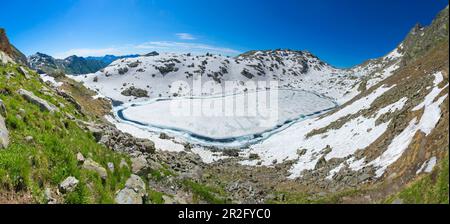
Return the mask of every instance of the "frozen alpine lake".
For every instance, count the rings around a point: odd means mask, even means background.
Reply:
[[[243,147],[260,141],[298,121],[314,117],[336,107],[336,103],[330,99],[322,97],[312,92],[297,90],[264,90],[230,95],[199,97],[184,97],[169,99],[155,99],[145,102],[125,104],[114,108],[116,118],[120,121],[145,129],[156,132],[166,132],[180,136],[196,143],[221,147]]]

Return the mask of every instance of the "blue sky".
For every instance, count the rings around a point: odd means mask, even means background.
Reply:
[[[197,0],[68,0],[17,0],[13,1],[1,1],[0,27],[5,28],[12,43],[27,55],[40,51],[58,57],[64,57],[73,54],[84,56],[92,55],[142,53],[154,50],[202,53],[207,52],[235,55],[249,50],[286,48],[300,50],[307,50],[333,65],[340,67],[348,67],[362,62],[368,59],[382,56],[394,48],[405,36],[415,23],[429,24],[439,11],[448,4],[447,0],[322,0],[318,1],[286,0],[267,1],[257,0]]]

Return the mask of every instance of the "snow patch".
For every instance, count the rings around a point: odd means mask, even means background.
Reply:
[[[437,158],[435,157],[433,157],[429,160],[424,162],[421,167],[417,170],[416,175],[421,173],[423,172],[427,173],[431,173],[437,162]]]
[[[45,82],[49,82],[56,87],[59,87],[63,85],[63,83],[61,82],[57,82],[54,77],[50,76],[46,74],[40,74],[41,79]]]
[[[397,136],[393,140],[386,151],[379,157],[367,164],[372,165],[378,168],[376,172],[376,177],[381,177],[387,168],[396,161],[400,158],[404,151],[408,148],[414,137],[418,131],[422,131],[425,135],[429,135],[435,127],[441,117],[441,113],[440,106],[449,94],[447,94],[439,98],[437,101],[433,102],[434,100],[445,87],[440,89],[436,86],[442,81],[439,81],[442,74],[440,72],[435,74],[435,87],[429,94],[426,98],[424,102],[420,104],[420,108],[425,108],[422,116],[419,122],[417,122],[417,118],[414,118],[404,130]]]

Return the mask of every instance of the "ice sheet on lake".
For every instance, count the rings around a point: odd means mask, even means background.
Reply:
[[[258,135],[271,130],[288,122],[301,118],[311,116],[335,107],[335,103],[330,99],[321,97],[311,92],[290,90],[277,90],[278,98],[277,104],[268,103],[264,104],[260,99],[268,94],[273,94],[276,90],[268,90],[264,91],[252,92],[244,94],[230,95],[222,97],[190,98],[181,98],[169,100],[155,101],[140,104],[128,105],[123,106],[120,118],[129,122],[132,121],[143,126],[149,126],[172,130],[178,130],[198,136],[214,139],[219,139],[238,138],[244,136]],[[261,110],[260,106],[265,108],[268,110]],[[200,107],[203,110],[196,110]],[[274,115],[276,119],[272,119]]]

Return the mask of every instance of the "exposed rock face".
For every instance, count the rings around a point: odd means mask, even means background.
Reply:
[[[2,149],[8,147],[9,143],[9,133],[6,127],[4,119],[0,113],[0,149]]]
[[[0,28],[0,52],[2,52],[3,52],[8,56],[14,60],[15,62],[20,63],[26,65],[27,63],[27,59],[25,55],[18,50],[12,45],[10,43],[8,38],[7,38],[5,30],[2,28]],[[0,53],[0,57],[1,57],[1,53]],[[1,59],[0,62],[2,61]]]
[[[118,130],[111,126],[106,125],[102,125],[88,124],[87,128],[94,136],[97,141],[102,144],[115,151],[119,152],[132,153],[137,151],[145,153],[155,153],[155,143],[147,139],[141,139],[135,138],[129,134],[124,133]]]
[[[57,107],[50,103],[36,96],[32,93],[26,90],[22,89],[21,88],[18,92],[18,94],[19,94],[23,97],[29,102],[39,106],[43,111],[56,112],[60,110]]]
[[[84,169],[96,172],[102,179],[106,179],[107,177],[107,170],[99,164],[90,158],[89,158],[85,160],[82,167]]]
[[[146,196],[146,187],[144,182],[139,176],[135,175],[132,174],[130,178],[126,181],[125,188],[119,191],[116,195],[116,202],[119,204],[143,204],[144,201]]]
[[[127,96],[133,96],[138,98],[147,97],[148,97],[148,91],[142,89],[136,88],[133,86],[132,86],[121,92],[122,95]]]
[[[5,121],[3,116],[6,116],[6,108],[1,99],[0,102],[0,149],[6,148],[9,144],[9,133],[6,127]]]
[[[11,55],[12,53],[12,48],[11,50],[9,39],[7,38],[5,30],[2,28],[0,28],[0,51],[2,51],[8,55]]]
[[[433,47],[437,43],[444,41],[448,41],[449,36],[448,35],[449,29],[448,25],[449,17],[449,8],[448,6],[443,10],[442,10],[430,26],[426,27],[423,27],[418,23],[410,32],[404,41],[403,44],[406,59],[414,59]]]

